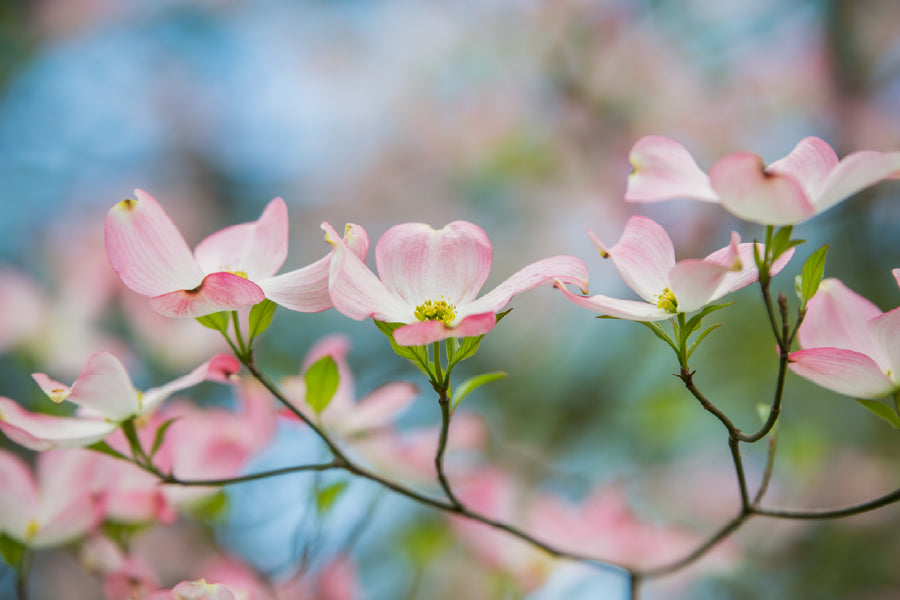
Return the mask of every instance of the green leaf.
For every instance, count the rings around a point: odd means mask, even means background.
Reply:
[[[113,457],[131,462],[128,457],[112,448],[104,441],[100,441],[85,447],[87,449],[96,451]]]
[[[508,375],[504,372],[491,372],[472,377],[466,380],[453,391],[451,401],[451,410],[455,410],[464,398],[477,388],[489,383],[506,377]]]
[[[27,547],[22,543],[4,534],[0,534],[0,555],[7,564],[18,571],[27,552]]]
[[[306,386],[306,401],[317,414],[321,413],[328,405],[332,399],[338,387],[339,381],[339,375],[337,364],[329,354],[321,358],[311,365],[304,375],[304,379]]]
[[[459,346],[454,355],[453,359],[448,361],[447,372],[449,373],[455,365],[462,361],[472,357],[477,351],[484,334],[477,336],[462,338],[459,342]]]
[[[770,251],[773,262],[790,247],[790,237],[794,226],[789,225],[778,229],[772,238]]]
[[[179,417],[173,417],[164,422],[156,431],[149,457],[152,459],[162,445],[166,431]]]
[[[706,316],[715,311],[733,304],[733,302],[728,302],[726,303],[710,305],[705,307],[699,312],[694,315],[687,323],[684,331],[685,341],[689,335],[700,326],[702,319]]]
[[[134,419],[133,417],[121,423],[121,427],[129,443],[132,452],[132,456],[136,461],[140,461],[145,456],[143,448],[138,437],[135,425]]]
[[[659,323],[646,321],[637,321],[649,329],[659,338],[665,342],[678,354],[679,352],[678,347],[665,331]]]
[[[428,352],[426,346],[402,346],[396,343],[392,332],[406,323],[389,323],[378,321],[374,321],[376,327],[388,338],[394,352],[398,355],[411,361],[428,377],[433,378],[431,363],[428,356]]]
[[[900,429],[900,415],[890,407],[883,403],[877,400],[857,399],[856,401],[877,416],[891,424],[895,428]]]
[[[202,326],[222,332],[223,334],[227,333],[230,319],[230,315],[227,311],[223,311],[195,318]]]
[[[272,321],[277,304],[269,299],[265,299],[258,303],[251,308],[248,321],[249,337],[249,343],[268,328]]]
[[[454,539],[444,521],[436,520],[416,523],[400,535],[400,543],[414,565],[424,568],[433,563],[436,557],[451,547]]]
[[[325,515],[331,509],[348,485],[348,481],[340,481],[317,490],[316,495],[316,505],[317,511],[320,516]]]
[[[227,516],[229,506],[227,494],[222,489],[216,492],[203,498],[198,502],[190,506],[190,513],[197,519],[206,522],[213,522],[224,521]]]
[[[815,295],[822,280],[824,275],[825,260],[829,245],[824,245],[813,253],[809,257],[803,265],[801,279],[796,284],[798,294],[804,308],[809,300]]]
[[[689,348],[686,357],[689,359],[700,343],[706,337],[714,330],[721,326],[723,323],[716,323],[709,327],[701,333]]]

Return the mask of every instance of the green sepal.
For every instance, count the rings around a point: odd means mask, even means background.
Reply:
[[[21,542],[12,538],[5,534],[0,534],[0,555],[8,565],[17,571],[21,568],[22,563],[28,551],[27,546]]]
[[[699,345],[702,340],[709,335],[712,331],[716,329],[722,325],[722,323],[717,323],[712,325],[702,332],[697,338],[691,345],[687,351],[686,358],[689,359]]]
[[[455,410],[456,408],[466,396],[479,387],[486,384],[506,377],[508,375],[504,372],[491,372],[472,377],[466,380],[451,392],[451,411]]]
[[[348,481],[339,481],[316,490],[316,507],[317,511],[320,516],[327,514],[337,501],[348,485]]]
[[[857,399],[856,401],[877,416],[890,424],[896,429],[900,429],[900,415],[893,409],[879,400]]]
[[[269,299],[264,300],[256,304],[251,308],[248,319],[248,344],[252,342],[256,337],[264,332],[271,324],[277,304]]]
[[[306,403],[319,415],[330,403],[339,385],[339,374],[337,364],[330,355],[325,355],[311,365],[304,375],[304,379],[306,386]]]
[[[230,318],[230,314],[227,310],[198,317],[196,317],[197,322],[206,327],[220,332],[226,334],[228,329]]]
[[[413,362],[426,376],[433,377],[431,370],[431,365],[426,346],[403,346],[398,344],[393,337],[393,331],[407,324],[404,323],[390,323],[374,320],[376,327],[388,338],[394,352],[398,355]]]
[[[153,458],[163,443],[165,434],[167,430],[179,417],[174,417],[167,420],[157,429],[151,449],[149,458]]]
[[[802,304],[802,308],[805,308],[809,300],[815,295],[824,276],[825,261],[829,245],[824,245],[809,256],[803,265],[801,273],[795,280],[795,285],[798,296]]]
[[[141,459],[146,457],[143,448],[140,443],[137,433],[133,417],[127,420],[121,423],[121,427],[129,443],[132,454],[132,458],[136,461],[141,462]]]
[[[790,249],[798,245],[806,242],[806,240],[794,239],[790,238],[794,226],[786,226],[777,230],[772,239],[770,256],[773,262]]]
[[[113,457],[131,462],[131,459],[118,451],[109,446],[106,442],[101,440],[85,447],[87,449],[99,452]]]
[[[733,304],[735,302],[728,302],[726,303],[710,305],[705,307],[699,312],[694,315],[687,323],[682,332],[684,342],[686,343],[687,339],[701,324],[702,319],[706,316],[715,311]]]
[[[679,352],[679,348],[671,338],[665,331],[659,323],[648,321],[637,321],[649,329],[660,339],[667,343],[677,355]],[[616,318],[614,317],[600,316],[599,318]]]

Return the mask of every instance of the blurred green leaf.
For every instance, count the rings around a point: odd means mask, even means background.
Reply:
[[[451,401],[451,410],[455,410],[457,406],[461,403],[464,398],[477,388],[489,383],[506,377],[508,375],[503,372],[491,372],[472,377],[466,380],[455,389],[453,391]]]
[[[271,324],[277,304],[269,299],[265,299],[258,303],[251,308],[248,321],[249,337],[249,342],[252,342],[255,338],[266,330]]]
[[[861,399],[857,399],[857,402],[869,410],[878,417],[889,423],[895,428],[900,429],[900,415],[893,409],[882,402],[877,400]]]
[[[306,401],[317,414],[321,413],[331,401],[339,385],[339,375],[337,364],[329,354],[321,358],[311,365],[304,375],[304,379],[306,386]]]
[[[825,261],[829,245],[824,245],[813,253],[809,257],[805,262],[802,269],[802,273],[798,278],[796,285],[798,296],[801,301],[804,308],[808,302],[816,293],[824,275]]]
[[[196,318],[197,322],[208,328],[222,332],[223,334],[227,332],[230,317],[228,312],[223,311],[199,317]]]
[[[6,563],[18,571],[21,566],[22,561],[27,551],[27,547],[20,542],[4,534],[0,534],[0,555]]]
[[[340,481],[317,490],[316,495],[316,506],[319,516],[327,514],[334,505],[348,485],[348,481]]]

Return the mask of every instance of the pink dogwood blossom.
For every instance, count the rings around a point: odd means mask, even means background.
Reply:
[[[829,278],[822,281],[817,292],[808,304],[806,317],[798,332],[798,339],[802,349],[790,354],[790,368],[799,375],[821,386],[841,394],[866,399],[874,399],[897,393],[900,389],[900,308],[884,313],[870,301],[848,288],[840,280]]]
[[[34,450],[45,450],[89,445],[103,439],[129,419],[150,413],[164,400],[173,393],[207,380],[225,382],[240,369],[240,365],[233,356],[218,354],[191,372],[164,385],[141,392],[135,389],[124,366],[113,354],[100,351],[89,357],[78,377],[71,387],[51,379],[43,373],[33,373],[34,379],[51,400],[58,403],[67,400],[80,408],[74,417],[63,417],[31,413],[12,400],[0,397],[0,429],[11,439],[21,445]]]
[[[755,265],[753,243],[739,244],[739,235],[733,231],[729,245],[702,259],[687,259],[676,262],[672,241],[662,227],[647,217],[634,216],[627,222],[621,240],[609,249],[591,232],[591,237],[602,256],[612,259],[621,277],[644,301],[617,299],[602,295],[582,296],[572,293],[560,282],[556,286],[575,304],[615,318],[642,321],[658,321],[670,318],[676,314],[693,312],[727,294],[742,288],[757,280],[758,273]],[[777,273],[793,254],[789,249],[773,264],[773,273]]]
[[[318,312],[332,307],[328,292],[329,255],[303,268],[277,275],[288,254],[288,219],[286,205],[281,198],[272,199],[257,221],[227,227],[201,241],[192,253],[175,225],[154,198],[142,190],[135,190],[136,199],[126,199],[111,208],[105,220],[105,238],[109,261],[125,285],[137,293],[151,298],[151,307],[169,317],[196,317],[216,312],[234,310],[257,303],[267,298],[289,309],[304,312]],[[364,258],[368,244],[364,230],[348,229],[345,243]]]
[[[82,450],[63,450],[41,453],[37,458],[35,472],[20,459],[8,451],[0,449],[0,532],[32,548],[42,548],[61,545],[83,536],[99,523],[104,513],[103,496],[83,483],[90,476],[94,453]]]
[[[900,152],[857,151],[839,159],[829,144],[819,138],[807,137],[800,141],[788,155],[766,166],[760,156],[749,152],[739,152],[727,155],[714,163],[708,175],[702,171],[688,151],[679,143],[665,136],[652,135],[640,139],[632,148],[629,158],[635,170],[629,178],[625,198],[634,202],[653,202],[679,198],[688,198],[720,204],[728,211],[742,219],[768,225],[791,225],[799,223],[830,208],[850,196],[885,179],[900,177]]]
[[[492,260],[492,248],[485,231],[472,223],[457,221],[437,230],[421,223],[408,223],[391,227],[380,239],[375,249],[377,277],[327,223],[323,223],[326,239],[334,247],[329,284],[332,301],[339,312],[359,321],[370,317],[377,321],[406,324],[394,331],[394,339],[401,345],[422,345],[453,337],[481,336],[495,326],[497,313],[517,294],[558,279],[587,289],[587,269],[580,259],[568,256],[557,256],[537,261],[520,270],[484,296],[476,298],[488,276]]]

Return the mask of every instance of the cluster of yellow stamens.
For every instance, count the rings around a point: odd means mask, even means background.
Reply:
[[[673,292],[667,287],[656,297],[657,303],[657,307],[672,313],[677,313],[677,301]]]
[[[440,321],[449,326],[455,318],[455,306],[443,300],[427,300],[415,308],[414,315],[419,321],[434,320]]]

